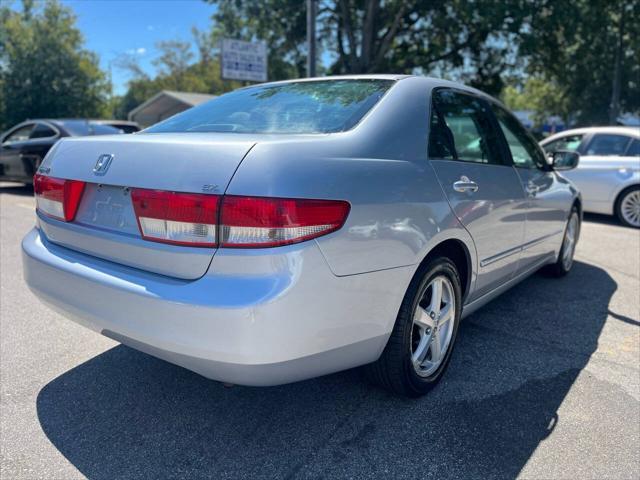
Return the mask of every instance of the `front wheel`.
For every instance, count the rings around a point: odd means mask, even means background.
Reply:
[[[456,336],[462,308],[461,281],[455,266],[449,259],[442,257],[433,260],[420,269],[412,281],[403,301],[391,336],[380,358],[374,363],[366,367],[367,376],[376,383],[398,394],[413,397],[424,395],[435,386],[448,366]]]
[[[580,217],[577,208],[573,208],[566,225],[562,246],[556,263],[545,267],[546,271],[553,276],[560,277],[567,275],[573,266],[575,250],[579,238],[580,230]]]
[[[634,186],[623,191],[616,202],[615,209],[616,216],[624,225],[636,228],[640,228],[640,186]]]

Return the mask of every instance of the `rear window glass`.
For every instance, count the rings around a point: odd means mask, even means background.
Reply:
[[[89,128],[90,132],[89,135],[96,135],[117,134],[122,134],[123,131],[113,126],[95,123],[90,123]]]
[[[640,156],[640,141],[635,139],[628,149],[626,153],[626,156]]]
[[[587,149],[586,155],[622,155],[624,154],[631,139],[627,136],[611,134],[596,134],[590,143]]]
[[[110,134],[116,134],[123,133],[118,129],[110,126],[83,120],[65,120],[61,122],[63,127],[65,128],[70,135],[75,136],[99,135]]]
[[[226,94],[168,119],[146,130],[151,133],[170,132],[226,132],[249,133],[329,133],[350,130],[373,107],[394,82],[390,80],[366,79],[342,80],[299,82],[250,87]]]

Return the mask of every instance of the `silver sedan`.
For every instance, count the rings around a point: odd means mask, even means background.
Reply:
[[[622,127],[592,127],[564,131],[548,138],[540,143],[548,154],[560,149],[574,151],[580,154],[580,162],[576,170],[563,174],[578,186],[583,196],[583,209],[588,212],[617,216],[622,223],[630,227],[640,228],[640,128]]]
[[[75,321],[130,346],[221,381],[255,386],[290,382],[364,365],[371,379],[396,393],[412,396],[424,394],[440,380],[450,359],[460,320],[543,266],[558,277],[569,272],[580,230],[582,203],[577,188],[555,171],[573,168],[578,155],[560,151],[549,166],[540,147],[500,103],[476,90],[455,83],[413,76],[378,75],[314,79],[257,85],[226,94],[134,135],[61,140],[49,153],[36,175],[37,225],[23,240],[24,275],[29,286],[42,300]]]

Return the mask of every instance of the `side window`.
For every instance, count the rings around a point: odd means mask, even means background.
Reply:
[[[487,105],[481,100],[473,96],[449,90],[440,89],[433,92],[432,109],[430,122],[429,157],[433,159],[443,159],[482,163],[501,164],[497,151],[495,138],[492,129]]]
[[[23,126],[12,132],[4,139],[4,142],[9,143],[19,142],[28,140],[31,132],[34,126],[33,124],[29,124]]]
[[[544,146],[544,150],[548,153],[552,153],[555,151],[564,150],[573,151],[577,151],[581,143],[583,138],[583,134],[577,134],[575,135],[571,135],[565,136],[547,144]]]
[[[626,156],[631,156],[635,157],[636,156],[640,156],[640,140],[635,139],[637,140],[633,140],[632,144],[629,147],[625,155]]]
[[[541,168],[545,166],[545,160],[544,155],[533,138],[527,132],[515,117],[502,108],[497,105],[491,105],[509,148],[515,166],[525,168]]]
[[[32,139],[52,137],[56,135],[56,132],[50,127],[45,124],[39,123],[38,122],[28,138]]]
[[[605,156],[614,155],[624,155],[631,138],[623,135],[607,134],[595,134],[591,141],[584,155],[601,155]]]

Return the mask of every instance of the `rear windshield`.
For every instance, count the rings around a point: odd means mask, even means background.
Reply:
[[[249,133],[330,133],[350,130],[373,107],[394,82],[390,80],[366,79],[303,82],[258,86],[238,90],[224,95],[168,119],[146,130],[151,133],[170,132],[226,132]]]

